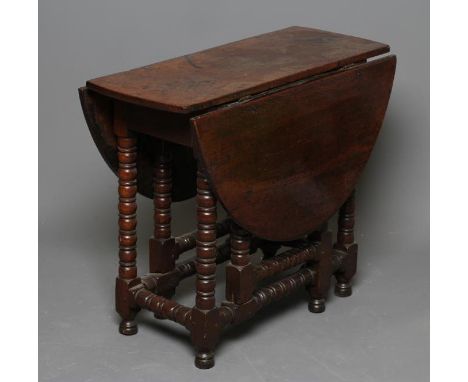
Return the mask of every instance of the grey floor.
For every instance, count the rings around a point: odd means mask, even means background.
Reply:
[[[267,308],[252,321],[228,331],[217,350],[215,369],[200,372],[193,365],[193,353],[189,339],[184,329],[170,322],[154,320],[150,313],[142,312],[139,317],[139,333],[132,337],[124,337],[117,332],[118,318],[113,309],[113,285],[116,260],[114,202],[105,202],[101,208],[77,202],[76,208],[89,211],[73,229],[61,231],[61,243],[41,235],[40,296],[40,368],[43,381],[198,381],[214,380],[239,381],[428,381],[428,297],[429,289],[426,266],[427,248],[409,248],[401,253],[360,233],[359,273],[355,281],[354,295],[344,299],[331,296],[325,313],[317,315],[308,312],[305,292],[301,292],[285,301]],[[193,304],[193,279],[186,279],[175,297],[187,305]],[[192,203],[184,203],[176,208],[174,220],[186,223],[185,213],[193,209]],[[142,273],[147,271],[146,240],[140,239],[140,261]],[[223,298],[224,276],[220,268],[217,293],[219,301]],[[150,232],[150,221],[143,219],[140,229],[144,238]],[[151,205],[145,200],[141,200],[141,210],[150,211]],[[67,220],[54,222],[63,227],[71,223]],[[175,232],[182,232],[185,224],[177,224]]]
[[[425,382],[429,380],[429,88],[428,2],[396,0],[328,1],[290,0],[211,2],[207,0],[159,2],[112,0],[42,0],[39,6],[39,372],[41,381],[79,382],[174,381],[269,381]],[[357,197],[357,238],[360,246],[359,265],[353,296],[342,300],[331,295],[325,314],[315,315],[308,312],[305,291],[266,309],[252,321],[228,332],[217,349],[215,369],[201,371],[193,367],[193,354],[186,332],[174,324],[155,320],[146,312],[139,315],[140,331],[135,337],[124,337],[117,332],[118,318],[113,309],[114,279],[117,268],[116,180],[94,146],[80,109],[77,90],[89,78],[147,64],[223,43],[288,26],[303,25],[365,37],[389,43],[398,57],[396,78],[385,122],[371,158],[359,183]],[[151,201],[139,198],[139,265],[142,273],[147,271],[147,239],[151,232]],[[192,200],[174,206],[174,234],[180,234],[194,229],[194,206]],[[193,304],[192,278],[182,284],[176,297],[186,304]],[[223,299],[223,272],[219,270],[217,300]]]

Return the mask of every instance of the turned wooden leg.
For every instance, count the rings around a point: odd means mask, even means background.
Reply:
[[[311,239],[320,243],[317,249],[318,258],[315,262],[316,266],[316,275],[315,282],[307,288],[310,298],[308,307],[310,312],[315,313],[321,313],[325,311],[325,304],[330,284],[330,280],[333,273],[332,270],[332,236],[331,232],[327,231],[327,226],[326,224],[321,227],[322,231],[314,233]]]
[[[114,120],[115,125],[114,129],[117,136],[118,161],[119,201],[118,207],[119,213],[119,273],[116,283],[116,309],[122,319],[119,328],[120,333],[127,335],[132,335],[137,333],[137,326],[134,319],[138,309],[129,290],[128,286],[131,281],[137,277],[136,257],[137,255],[136,249],[137,237],[136,231],[137,221],[136,215],[137,207],[136,199],[137,187],[137,170],[136,163],[137,153],[136,138],[125,128],[124,121],[122,117],[121,109],[117,108]]]
[[[149,258],[150,262],[149,267],[151,273],[166,273],[172,271],[175,267],[175,258],[173,254],[175,241],[171,236],[171,214],[172,192],[172,158],[165,144],[161,143],[161,153],[157,159],[154,170],[154,176],[153,180],[154,190],[153,198],[154,210],[154,229],[153,236],[149,242]],[[175,293],[175,287],[165,291],[162,295],[167,298],[171,298]],[[162,318],[155,314],[155,318]]]
[[[154,179],[153,177],[154,191],[153,203],[154,205],[154,229],[153,236],[150,240],[150,262],[149,267],[151,273],[165,273],[171,271],[174,267],[175,261],[172,255],[174,241],[171,237],[171,214],[172,172],[171,159],[170,154],[165,151],[163,146],[161,155],[157,159],[154,171]]]
[[[154,172],[154,239],[165,240],[171,238],[171,204],[172,182],[172,174],[171,157],[167,152],[163,152],[159,157]]]
[[[195,363],[196,367],[203,369],[207,369],[214,366],[214,348],[219,338],[220,330],[220,326],[218,318],[218,312],[215,305],[215,297],[216,247],[216,222],[217,218],[216,205],[216,200],[210,189],[208,181],[203,172],[199,170],[197,177],[197,235],[196,258],[196,299],[195,306],[192,311],[192,327],[191,331],[192,339],[196,352]]]
[[[249,233],[233,222],[231,226],[230,242],[231,250],[231,261],[226,267],[226,297],[227,301],[237,304],[241,304],[245,303],[251,299],[255,286],[254,268],[251,263],[250,254],[250,242],[251,238]]]
[[[175,267],[175,258],[173,254],[175,241],[171,236],[171,224],[172,180],[172,165],[171,156],[164,144],[162,144],[161,153],[157,160],[154,171],[154,195],[153,199],[154,207],[154,233],[149,243],[150,249],[150,262],[149,267],[151,273],[166,273],[172,271]],[[165,292],[164,296],[169,298],[175,293],[175,288]]]
[[[355,200],[355,192],[353,191],[347,200],[340,209],[338,220],[338,227],[337,242],[334,247],[348,253],[342,267],[335,275],[337,281],[335,287],[335,294],[340,297],[346,297],[352,294],[351,280],[356,272],[358,245],[354,241],[354,222]]]

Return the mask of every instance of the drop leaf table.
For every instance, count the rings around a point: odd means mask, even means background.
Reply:
[[[302,288],[308,291],[310,312],[324,312],[325,301],[332,277],[336,278],[335,293],[342,298],[351,294],[351,279],[356,272],[357,245],[354,241],[354,188],[375,143],[389,101],[397,58],[389,53],[388,45],[360,38],[303,27],[290,27],[173,59],[88,81],[79,91],[83,111],[91,134],[103,158],[118,177],[119,268],[116,283],[116,309],[121,317],[120,332],[125,335],[137,334],[136,315],[141,308],[152,311],[156,318],[175,321],[189,330],[196,354],[195,365],[200,369],[214,366],[214,350],[224,328],[249,319],[264,307]],[[138,276],[136,264],[137,192],[154,201],[154,233],[149,242],[149,274]],[[194,197],[197,202],[197,226],[194,232],[174,237],[171,232],[171,203]],[[192,275],[196,277],[194,307],[185,306],[175,301],[174,294],[180,281]],[[227,261],[225,301],[215,304],[215,273],[217,265]],[[332,237],[327,222],[337,212],[338,216],[336,242]],[[217,221],[217,201],[227,213],[228,219]],[[196,247],[196,259],[181,259],[184,253]],[[251,255],[259,250],[262,255],[261,261],[253,261]]]

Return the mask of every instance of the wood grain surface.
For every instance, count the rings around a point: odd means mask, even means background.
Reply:
[[[110,97],[142,106],[181,113],[186,113],[226,103],[250,94],[267,90],[303,78],[328,71],[390,51],[388,45],[356,37],[303,27],[290,27],[282,30],[260,35],[217,47],[131,70],[94,79],[87,82],[87,87]]]
[[[396,62],[396,56],[387,57],[351,67],[338,72],[241,103],[236,103],[207,113],[192,119],[195,151],[205,167],[208,176],[217,196],[229,214],[239,225],[255,235],[270,240],[293,240],[311,232],[338,210],[352,191],[373,147],[384,117],[392,86]]]

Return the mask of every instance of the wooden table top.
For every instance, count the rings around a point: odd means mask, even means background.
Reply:
[[[280,30],[260,35],[195,53],[131,70],[94,79],[87,82],[87,87],[99,93],[124,101],[147,107],[180,113],[188,113],[234,101],[243,97],[328,71],[388,52],[388,45],[356,37],[303,27],[290,27]]]

